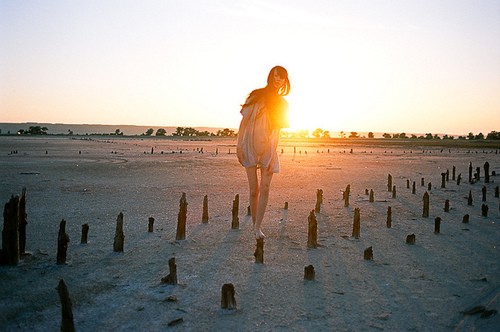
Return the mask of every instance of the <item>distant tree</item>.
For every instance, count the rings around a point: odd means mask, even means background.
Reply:
[[[23,129],[21,129],[17,131],[17,134],[20,135],[24,135],[26,131]]]
[[[199,132],[198,131],[197,136],[201,136],[205,137],[207,136],[211,136],[211,133],[207,131],[201,131],[203,132]]]
[[[359,138],[359,136],[357,132],[350,132],[349,138]]]
[[[374,139],[374,133],[373,132],[369,132],[368,134],[368,138],[372,139],[373,137]]]
[[[70,129],[68,129],[68,135],[71,135],[69,136],[73,135],[73,131]]]
[[[173,136],[183,136],[184,134],[184,129],[186,128],[182,127],[178,127],[177,126],[176,131],[177,132],[173,133]]]
[[[226,137],[235,137],[236,135],[234,131],[227,128],[225,128],[225,129],[217,131],[217,136]]]
[[[453,140],[454,138],[454,136],[450,136],[446,134],[443,136],[443,140]]]
[[[144,134],[146,136],[150,136],[154,133],[154,129],[153,128],[149,128]]]
[[[120,129],[116,129],[114,133],[112,134],[115,135],[123,135],[123,131],[122,133]]]
[[[429,140],[433,138],[433,137],[432,133],[426,133],[425,138],[425,139],[429,139]]]
[[[441,139],[439,135],[437,134],[436,133],[433,137],[433,139],[439,140],[440,139]]]
[[[499,140],[500,138],[500,132],[493,131],[489,133],[488,132],[486,139],[489,140]]]
[[[331,138],[330,133],[330,132],[326,130],[325,132],[324,130],[322,137],[325,138]]]
[[[474,135],[472,132],[470,132],[467,137],[469,140],[473,140],[475,136]]]
[[[484,139],[484,135],[481,133],[480,133],[474,137],[476,138],[474,139],[483,140]]]
[[[324,131],[320,128],[315,129],[312,133],[312,136],[316,138],[318,138],[322,136],[323,132]]]
[[[339,136],[342,138],[346,138],[346,133],[344,131],[340,131]]]
[[[400,133],[399,136],[400,139],[406,139],[409,137],[405,134],[407,133],[402,132],[404,133]]]
[[[155,135],[158,136],[165,136],[167,133],[165,129],[161,128],[157,129],[157,130]]]
[[[384,139],[385,137],[387,139],[392,137],[391,134],[387,133],[385,133],[382,135]]]
[[[189,127],[185,128],[184,131],[183,136],[197,136],[198,131],[196,129]]]
[[[418,138],[417,135],[413,134],[411,134],[411,139],[417,139]]]

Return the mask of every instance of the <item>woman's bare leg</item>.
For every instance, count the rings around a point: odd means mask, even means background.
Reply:
[[[268,202],[270,188],[270,184],[273,176],[273,173],[265,169],[261,169],[261,178],[256,215],[255,224],[255,232],[256,238],[263,238],[264,236],[262,231],[261,226],[267,206]]]
[[[253,224],[255,227],[257,212],[259,196],[259,185],[257,173],[257,167],[250,167],[246,169],[249,186],[249,192],[250,208],[252,219]]]

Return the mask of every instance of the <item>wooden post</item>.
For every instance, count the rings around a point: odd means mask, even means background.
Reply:
[[[57,265],[62,265],[66,264],[66,263],[68,244],[70,240],[68,235],[67,235],[65,230],[66,222],[63,218],[60,223],[58,235],[57,256]]]
[[[347,207],[349,206],[350,187],[350,185],[347,185],[345,191],[343,192],[344,206]]]
[[[413,181],[412,186],[412,194],[416,194],[416,185],[415,181]]]
[[[449,180],[449,170],[448,168],[445,174],[446,178],[446,182],[450,181]]]
[[[425,186],[425,182],[423,176],[421,179],[421,185],[422,187]]]
[[[390,174],[388,174],[388,178],[387,185],[388,192],[391,192],[392,190],[392,175]]]
[[[168,262],[169,268],[169,274],[165,277],[161,279],[161,282],[164,283],[172,285],[177,285],[178,282],[177,277],[177,268],[175,260],[175,257],[171,257]]]
[[[488,208],[487,204],[482,204],[482,215],[483,217],[487,217],[488,215]]]
[[[424,218],[428,218],[429,216],[429,195],[426,191],[423,196],[423,216]]]
[[[499,186],[496,186],[495,188],[495,192],[494,196],[495,198],[499,198],[500,195]]]
[[[370,189],[369,202],[372,203],[374,202],[374,193],[373,189]]]
[[[441,188],[446,188],[445,182],[446,178],[446,173],[441,173]]]
[[[386,224],[387,228],[391,228],[392,226],[392,210],[391,206],[388,206],[387,211],[387,217]]]
[[[476,167],[476,171],[475,176],[474,175],[476,181],[479,182],[480,180],[480,172],[481,168],[480,167]]]
[[[396,185],[394,185],[392,189],[392,198],[395,199],[396,197]]]
[[[288,202],[285,202],[284,206],[284,210],[288,210]]]
[[[233,199],[232,214],[232,219],[231,228],[234,229],[239,229],[239,194],[236,194],[235,197],[234,201]]]
[[[457,185],[459,186],[461,182],[461,179],[462,177],[460,172],[457,178]]]
[[[317,221],[314,210],[311,210],[311,211],[308,218],[308,240],[307,244],[308,248],[317,248],[317,240],[318,234],[317,225]]]
[[[21,255],[25,254],[26,250],[26,228],[28,221],[27,223],[26,202],[26,188],[22,188],[22,194],[19,203],[19,251],[20,255]]]
[[[472,172],[473,168],[472,166],[472,162],[470,162],[469,167],[469,183],[472,183]]]
[[[483,186],[482,189],[482,202],[486,202],[486,198],[487,190],[486,186]]]
[[[62,315],[60,332],[71,332],[75,331],[74,323],[73,320],[72,305],[68,290],[65,284],[63,279],[61,279],[58,284],[57,289],[61,303],[61,311]]]
[[[304,280],[313,281],[315,280],[315,272],[314,267],[313,265],[309,265],[304,268]]]
[[[315,211],[316,213],[320,213],[321,209],[321,205],[323,204],[323,190],[321,189],[317,189],[316,198]]]
[[[367,260],[373,260],[373,250],[371,246],[367,248],[364,251],[364,259]]]
[[[202,223],[208,223],[209,219],[208,208],[208,195],[205,195],[203,201],[203,206],[202,219]]]
[[[409,234],[411,235],[407,235],[406,240],[406,244],[413,245],[414,245],[416,241],[416,237],[415,234]]]
[[[456,168],[457,167],[453,166],[452,171],[452,180],[455,181],[456,177]]]
[[[176,236],[176,240],[185,240],[186,232],[187,210],[187,205],[188,205],[185,192],[184,194],[183,192],[182,194],[179,205],[178,221],[177,225]]]
[[[264,262],[264,238],[258,238],[260,239],[256,239],[256,248],[254,254],[255,259],[255,263],[263,264]]]
[[[88,237],[89,225],[86,223],[82,225],[81,243],[82,244],[87,244],[88,240]]]
[[[154,231],[154,223],[155,219],[153,217],[149,217],[148,220],[148,232],[151,233]]]
[[[465,214],[463,217],[462,223],[469,223],[469,214]]]
[[[228,283],[230,284],[225,284],[222,286],[221,295],[221,308],[223,309],[227,309],[232,310],[237,308],[237,306],[235,298],[235,289],[233,283]]]
[[[468,200],[468,205],[471,206],[473,205],[473,199],[471,190],[469,191]]]
[[[489,180],[490,175],[489,174],[489,166],[490,166],[488,162],[485,162],[484,167],[485,177],[485,181],[483,182],[487,183],[491,182]]]
[[[432,189],[432,184],[430,181],[428,184],[428,191],[431,191]]]
[[[123,214],[121,211],[116,218],[116,222],[115,239],[113,243],[113,251],[116,252],[123,252],[123,247],[125,239],[125,235],[123,232]]]
[[[354,211],[354,217],[353,226],[352,237],[357,238],[361,237],[360,236],[360,212],[359,208],[355,208]]]
[[[445,201],[444,212],[449,212],[449,201],[447,198]]]
[[[247,206],[247,216],[251,216],[251,207],[249,206]]]
[[[435,219],[435,223],[434,232],[435,234],[439,234],[440,232],[441,219],[440,217],[436,217]]]
[[[19,242],[19,234],[20,212],[20,200],[19,196],[11,196],[11,199],[4,205],[4,221],[2,235],[2,248],[0,260],[0,264],[17,265],[20,259]]]
[[[410,187],[410,181],[408,178],[406,181],[406,188],[409,189]]]

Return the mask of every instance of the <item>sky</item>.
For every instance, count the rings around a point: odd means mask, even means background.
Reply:
[[[265,86],[269,69],[278,64],[288,69],[292,92],[287,97],[292,130],[321,128],[330,131],[359,132],[477,134],[500,130],[500,0],[338,0],[212,0],[140,0],[58,1],[54,0],[18,1],[0,0],[0,122],[31,122],[235,128],[239,127],[241,105],[251,90]]]

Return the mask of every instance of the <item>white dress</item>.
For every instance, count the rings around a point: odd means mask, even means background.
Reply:
[[[243,159],[241,163],[245,167],[254,167],[268,169],[274,173],[278,173],[280,169],[279,160],[277,152],[277,147],[280,129],[272,126],[268,115],[262,103],[257,102],[250,105],[243,106],[241,113],[244,119],[247,123],[242,133],[237,133],[244,136],[241,137],[241,148],[243,151]]]

